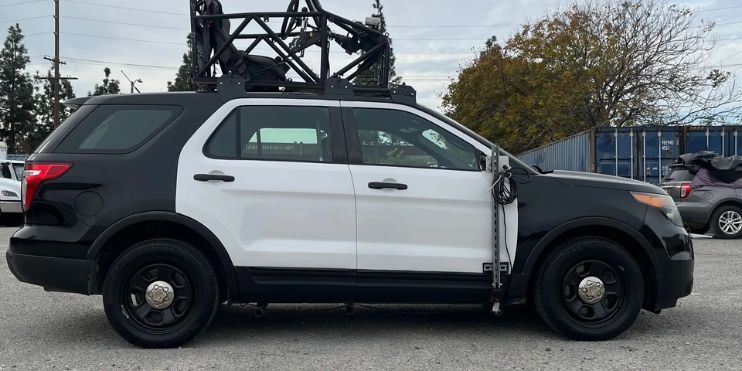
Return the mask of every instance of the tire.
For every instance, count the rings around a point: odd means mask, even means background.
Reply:
[[[712,215],[710,228],[714,236],[721,239],[735,239],[742,238],[742,208],[732,205],[728,205],[717,208]]]
[[[619,335],[632,325],[642,307],[644,288],[642,272],[637,262],[627,251],[613,241],[598,237],[581,237],[562,244],[549,254],[539,270],[533,293],[536,311],[545,323],[560,334],[573,339],[595,341],[611,339]],[[589,301],[585,301],[578,291],[580,282],[588,282],[587,277],[599,277],[603,283],[604,294],[592,296],[585,294]]]
[[[178,240],[168,239],[152,239],[135,244],[124,252],[116,259],[106,275],[103,286],[103,303],[106,315],[113,328],[125,339],[135,345],[148,348],[164,348],[178,346],[190,340],[202,332],[209,324],[215,315],[219,301],[219,287],[218,280],[213,268],[205,257],[191,245]],[[150,294],[147,298],[147,287],[152,288]]]

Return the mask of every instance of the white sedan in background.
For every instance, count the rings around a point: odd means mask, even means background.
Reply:
[[[21,196],[21,182],[13,179],[0,178],[0,222],[4,222],[7,217],[18,216],[22,213]]]

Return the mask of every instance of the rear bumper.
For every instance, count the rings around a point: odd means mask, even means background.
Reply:
[[[85,294],[89,294],[89,278],[94,266],[94,261],[76,259],[42,256],[19,254],[13,252],[11,247],[6,254],[7,262],[10,270],[15,277],[22,282],[42,286],[46,289],[52,291],[61,291]]]

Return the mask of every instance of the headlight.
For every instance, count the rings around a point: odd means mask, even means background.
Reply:
[[[0,191],[0,195],[4,196],[2,197],[7,197],[18,198],[18,194],[14,192],[5,190],[1,190],[3,191]]]
[[[666,195],[648,193],[632,192],[631,193],[635,200],[641,203],[658,209],[674,224],[682,227],[683,225],[682,219],[674,202],[670,196]]]

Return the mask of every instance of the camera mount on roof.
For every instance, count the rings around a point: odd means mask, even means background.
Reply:
[[[318,0],[303,0],[305,6],[300,9],[301,0],[291,0],[286,12],[257,12],[225,14],[219,0],[191,0],[192,52],[194,56],[192,68],[193,81],[202,89],[213,90],[220,84],[217,74],[217,65],[223,76],[245,81],[244,88],[248,91],[308,91],[349,90],[353,93],[394,95],[397,91],[414,99],[414,90],[409,87],[399,88],[389,88],[391,45],[389,38],[379,30],[380,20],[374,17],[367,18],[365,24],[348,20],[324,10]],[[359,54],[357,58],[341,68],[333,71],[330,62],[330,46],[332,40],[348,54]],[[376,81],[364,86],[356,86],[349,82],[378,64]],[[303,60],[306,51],[313,47],[319,47],[319,74]],[[267,46],[276,54],[274,58],[252,54],[260,44]],[[239,50],[233,43],[238,40],[253,40],[245,50]],[[281,24],[280,29],[274,29],[268,24],[275,19]],[[286,76],[290,70],[298,76],[296,82]],[[341,30],[344,34],[333,32],[331,26]],[[231,32],[231,20],[238,24]],[[247,32],[248,25],[259,32]]]

